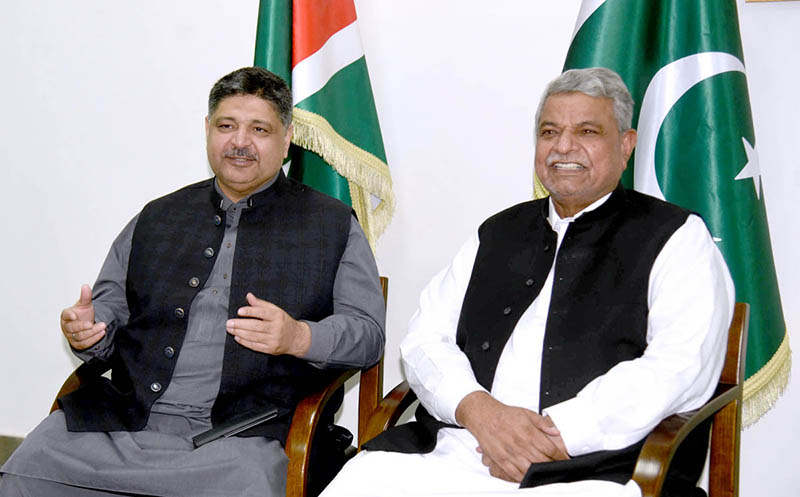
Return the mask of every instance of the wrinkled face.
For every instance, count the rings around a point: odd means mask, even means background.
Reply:
[[[213,115],[206,117],[207,154],[210,165],[216,176],[221,189],[229,198],[235,202],[247,196],[276,175],[288,153],[291,137],[292,125],[285,129],[272,104],[262,98],[252,95],[235,95],[224,98],[218,105]]]
[[[636,133],[633,129],[620,134],[613,112],[613,104],[611,99],[590,96],[576,92],[548,96],[543,106],[538,127],[535,157],[535,170],[543,185],[549,190],[557,212],[562,217],[572,216],[614,189],[618,183],[636,142]]]

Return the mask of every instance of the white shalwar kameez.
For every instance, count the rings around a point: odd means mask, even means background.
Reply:
[[[702,219],[692,214],[667,242],[656,259],[649,276],[647,348],[642,357],[620,363],[584,387],[577,396],[544,410],[557,426],[571,456],[622,448],[642,440],[664,417],[701,406],[713,393],[722,367],[735,295],[729,272]],[[466,429],[446,428],[439,431],[435,449],[427,454],[363,451],[348,463],[320,497],[391,497],[434,496],[487,497],[515,495],[545,497],[641,497],[641,490],[633,480],[624,485],[608,481],[592,480],[519,489],[517,484],[493,477],[482,463],[477,440]],[[450,265],[434,277],[421,294],[419,309],[410,321],[408,334],[400,348],[408,381],[429,413],[443,421],[456,425],[455,410],[462,398],[475,391],[486,391],[476,380],[467,358],[456,344],[456,327],[479,244],[477,232],[461,248]],[[501,402],[539,412],[539,384],[543,341],[555,270],[552,266],[542,291],[520,318],[500,357],[490,394]],[[558,248],[572,220],[606,202],[608,195],[571,218],[561,219],[550,202],[549,222],[558,235]]]

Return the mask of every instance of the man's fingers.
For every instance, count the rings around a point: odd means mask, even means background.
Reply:
[[[256,351],[274,354],[279,343],[279,340],[270,331],[263,321],[256,319],[230,319],[226,325],[226,331],[235,337],[237,342],[251,349]]]
[[[106,328],[106,324],[102,322],[96,324],[81,322],[83,324],[88,324],[88,326],[75,326],[77,322],[67,323],[65,327],[65,336],[69,339],[80,341],[84,340],[89,337],[96,335],[97,333],[104,332]]]
[[[518,483],[521,481],[529,466],[527,463],[523,464],[524,468],[522,471],[512,460],[504,461],[502,464],[485,454],[482,457],[482,463],[488,467],[492,476],[508,481]]]
[[[94,318],[94,311],[92,303],[92,294],[90,286],[85,284],[81,286],[79,299],[74,305],[62,310],[60,317],[62,331],[66,332],[65,325],[71,322],[81,321],[85,322],[88,321],[93,322]]]
[[[63,328],[65,334],[84,332],[90,330],[95,326],[92,322],[84,321],[69,321],[64,323]]]
[[[568,458],[568,455],[555,443],[554,438],[536,427],[532,426],[530,432],[526,434],[527,443],[520,447],[520,453],[526,457],[529,462],[537,462],[555,460],[560,460]]]
[[[267,333],[263,323],[259,320],[245,319],[233,319],[228,321],[226,328],[227,332],[236,336],[249,340],[258,341],[259,338],[264,338]]]
[[[236,342],[245,347],[254,351],[263,353],[268,354],[275,354],[276,352],[274,348],[262,342],[249,340],[237,334],[234,338]]]
[[[239,308],[237,312],[239,316],[258,319],[266,321],[281,320],[285,313],[277,306],[267,301],[258,299],[251,293],[247,293],[247,301],[249,305]]]
[[[557,438],[544,435],[541,442],[537,444],[536,450],[548,460],[564,460],[569,458],[569,455],[567,454],[565,449],[558,445],[554,440]]]
[[[548,435],[556,437],[562,435],[549,416],[531,416],[534,423],[539,429]]]
[[[254,307],[265,308],[270,308],[279,309],[277,306],[268,301],[260,299],[250,292],[246,293],[246,299],[249,305]]]
[[[61,311],[61,319],[62,323],[64,323],[74,321],[78,319],[77,313],[71,308],[67,308]]]
[[[541,416],[533,412],[525,411],[531,421],[535,431],[531,435],[536,438],[535,450],[540,454],[544,455],[549,459],[557,460],[566,459],[569,457],[566,450],[563,446],[563,442],[559,443],[561,435],[560,432],[549,416]]]
[[[226,323],[226,330],[231,333],[236,332],[237,335],[239,332],[252,333],[268,333],[271,327],[269,322],[263,319],[257,318],[234,318],[228,320]]]
[[[245,306],[238,309],[237,313],[240,317],[256,319],[263,321],[272,321],[280,319],[280,315],[275,308],[264,306]]]
[[[77,350],[83,350],[92,346],[102,339],[105,335],[106,327],[105,323],[99,323],[89,328],[73,332],[65,331],[65,336],[71,347],[75,348]]]
[[[80,340],[70,340],[70,344],[74,349],[79,350],[84,350],[94,345],[98,342],[105,336],[105,332],[103,331]]]

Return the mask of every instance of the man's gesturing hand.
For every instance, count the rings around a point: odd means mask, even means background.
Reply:
[[[298,356],[302,356],[309,350],[311,343],[311,330],[307,323],[295,320],[279,307],[269,302],[256,298],[252,293],[248,293],[246,297],[249,306],[241,307],[238,311],[240,318],[228,320],[226,324],[227,332],[233,335],[238,343],[252,350],[272,355],[287,354]]]
[[[482,461],[489,468],[492,476],[520,483],[531,463],[568,459],[569,457],[559,431],[548,417],[543,417],[530,410],[506,405],[498,401],[485,392],[474,392],[463,398],[456,411],[456,420],[475,436],[479,444],[477,450],[483,454]]]
[[[94,323],[94,308],[92,302],[92,292],[90,286],[85,284],[81,287],[79,300],[72,306],[62,310],[60,317],[60,324],[62,332],[72,348],[79,350],[83,350],[88,348],[95,344],[105,335],[106,323]]]

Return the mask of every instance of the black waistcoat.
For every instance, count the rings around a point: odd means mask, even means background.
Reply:
[[[620,362],[641,356],[646,346],[649,277],[653,263],[668,239],[685,221],[689,213],[681,208],[636,192],[618,189],[600,207],[581,216],[569,225],[556,258],[552,293],[546,326],[542,357],[540,404],[542,409],[575,396],[585,385]],[[495,215],[482,224],[479,230],[480,245],[464,300],[457,330],[457,342],[469,359],[479,383],[490,391],[500,355],[518,320],[538,295],[553,264],[557,237],[547,221],[548,200],[520,204]]]
[[[71,431],[137,431],[145,427],[151,406],[168,387],[185,334],[192,301],[209,277],[224,234],[225,215],[211,179],[187,187],[149,203],[140,214],[133,237],[125,290],[130,311],[129,323],[116,330],[114,352],[110,361],[111,381],[91,373],[108,366],[88,363],[81,374],[87,384],[73,394],[59,399]],[[235,317],[238,308],[247,304],[244,296],[249,292],[280,307],[294,318],[317,321],[333,313],[333,283],[349,232],[351,210],[345,205],[281,175],[271,187],[252,196],[240,218],[232,271],[229,317]],[[220,391],[210,414],[214,425],[276,406],[280,414],[276,421],[245,432],[246,436],[264,435],[284,441],[293,409],[302,397],[329,380],[331,374],[290,355],[275,356],[254,352],[236,343],[231,335],[226,335]]]
[[[689,212],[674,205],[619,187],[600,207],[581,216],[570,224],[556,258],[553,287],[544,338],[540,387],[540,405],[542,409],[573,397],[587,384],[620,362],[641,357],[646,347],[649,275],[655,259],[671,235],[685,222]],[[458,322],[456,342],[467,356],[479,383],[490,391],[501,352],[520,318],[540,292],[555,258],[557,237],[548,222],[548,199],[543,199],[516,205],[489,218],[479,228],[480,243]],[[626,449],[600,452],[558,463],[533,464],[521,486],[534,486],[559,481],[574,481],[591,478],[625,482],[630,479],[641,443]],[[446,424],[437,421],[420,406],[417,412],[418,423],[399,428],[396,436],[389,431],[369,444],[368,449],[410,452],[430,452],[435,446],[436,432]]]

